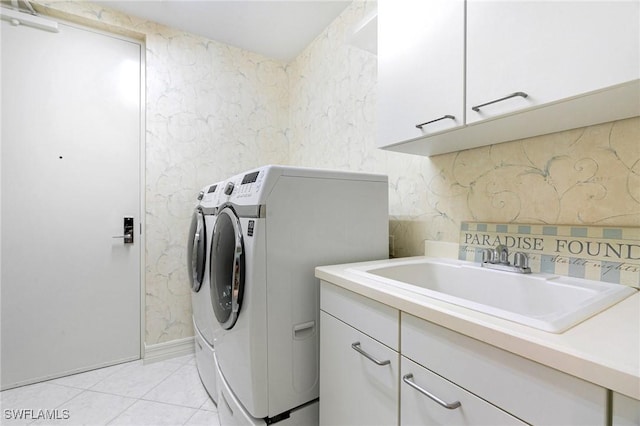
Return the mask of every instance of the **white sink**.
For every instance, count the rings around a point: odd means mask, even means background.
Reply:
[[[626,298],[637,291],[629,286],[547,274],[521,274],[488,269],[474,263],[449,259],[429,258],[416,258],[405,261],[397,262],[387,265],[352,267],[350,271],[373,280],[408,290],[412,292],[468,308],[552,333],[560,333]]]

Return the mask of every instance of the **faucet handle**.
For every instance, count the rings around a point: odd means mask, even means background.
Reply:
[[[500,262],[500,253],[494,248],[487,248],[489,249],[484,249],[482,253],[482,261],[483,263],[487,263],[496,264]]]
[[[528,268],[528,257],[526,253],[522,252],[516,252],[514,255],[514,266],[525,269],[523,268]]]
[[[495,261],[502,264],[507,265],[509,264],[508,255],[509,257],[508,247],[504,245],[500,245],[496,246],[494,250],[495,252]]]

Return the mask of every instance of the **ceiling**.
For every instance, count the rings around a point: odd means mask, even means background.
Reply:
[[[331,0],[100,0],[91,2],[141,18],[149,20],[264,55],[268,57],[288,62],[292,60],[353,1]]]

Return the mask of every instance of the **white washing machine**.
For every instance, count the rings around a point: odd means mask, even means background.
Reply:
[[[215,316],[222,328],[213,339],[222,382],[249,417],[261,420],[261,424],[283,421],[283,425],[294,419],[317,419],[319,366],[319,282],[314,276],[314,267],[321,265],[388,258],[388,185],[386,176],[277,166],[267,166],[234,176],[226,182],[220,196],[210,253],[210,273],[211,295]],[[225,410],[219,410],[222,424],[234,424],[233,420],[224,418]]]
[[[195,336],[195,353],[196,363],[202,383],[215,403],[218,395],[213,346],[215,332],[221,328],[213,313],[211,302],[211,298],[209,274],[209,249],[216,218],[216,211],[218,196],[223,186],[219,183],[205,186],[198,196],[198,203],[195,207],[189,232],[187,259],[189,280],[191,287],[194,332]]]

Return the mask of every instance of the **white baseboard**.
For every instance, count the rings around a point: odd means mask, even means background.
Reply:
[[[143,363],[146,364],[156,362],[194,353],[194,336],[185,338],[179,339],[157,344],[149,345],[145,343],[145,347],[143,359]]]

